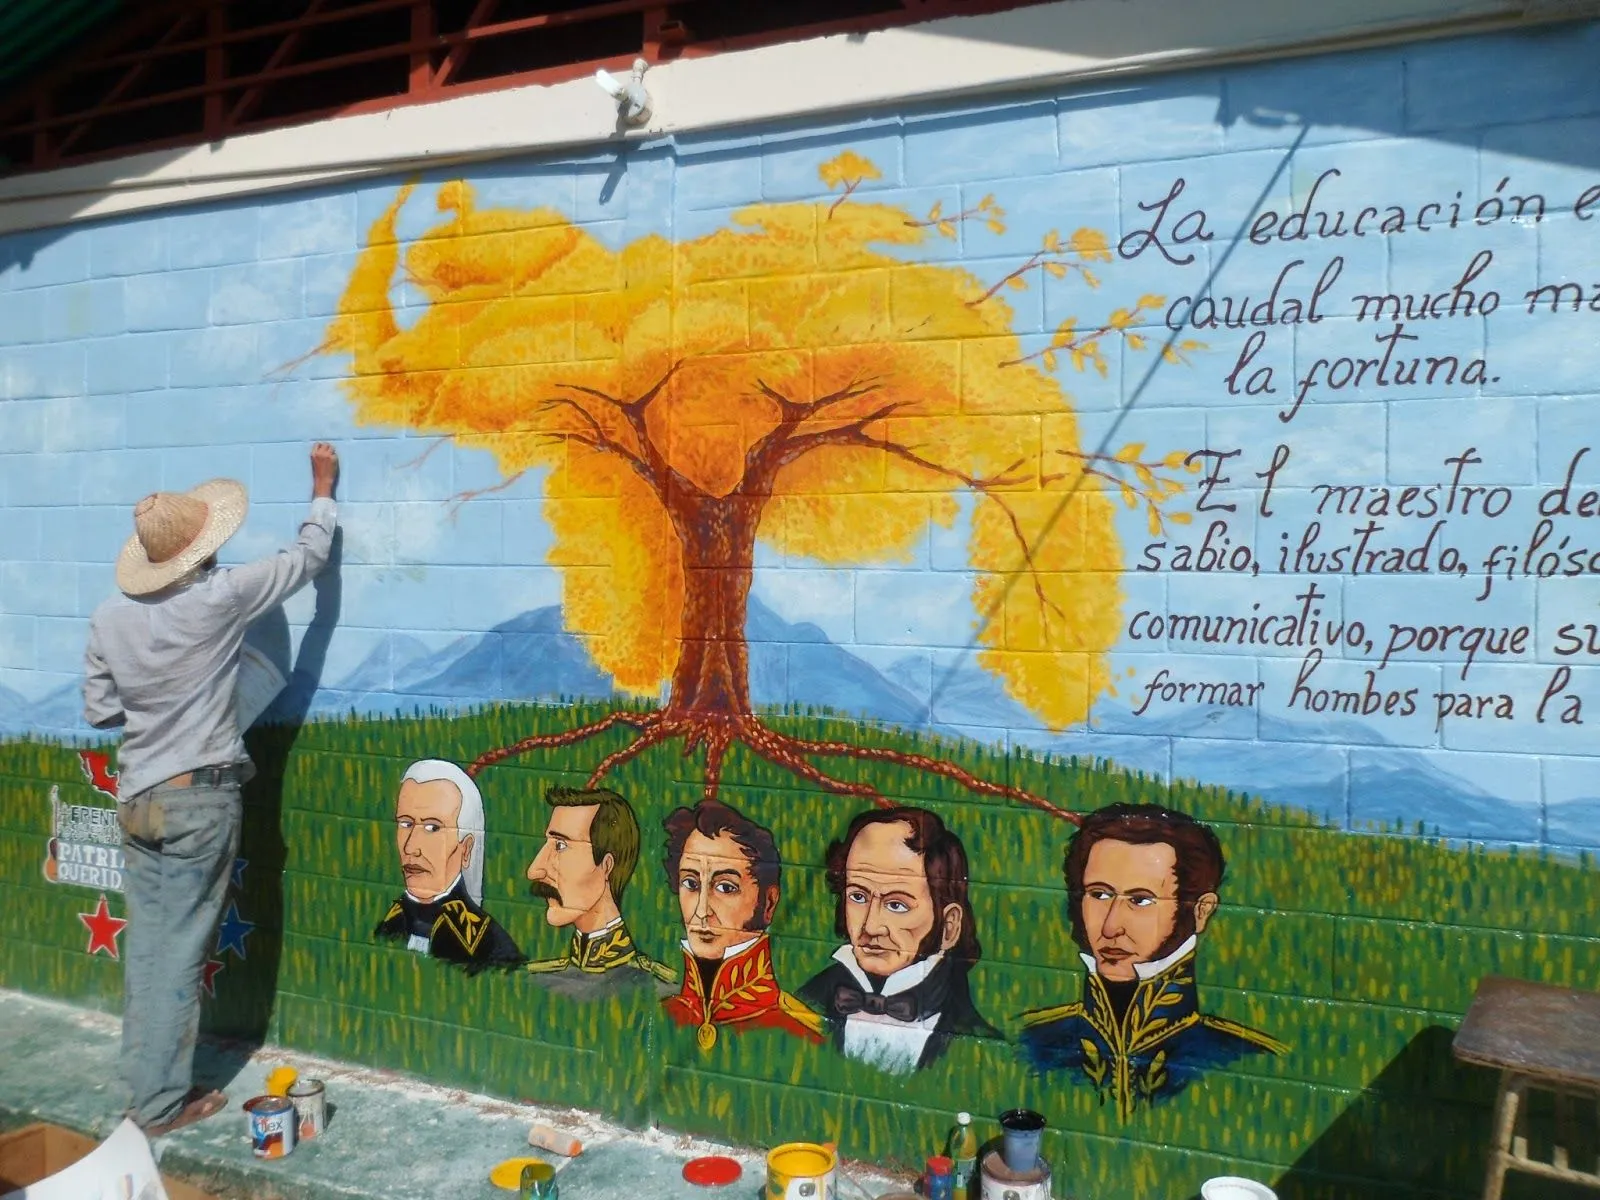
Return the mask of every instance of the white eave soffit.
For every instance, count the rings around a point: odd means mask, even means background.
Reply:
[[[1119,76],[1344,48],[1597,14],[1600,0],[1068,0],[989,15],[945,19],[863,35],[834,35],[658,65],[646,76],[654,114],[646,126],[617,135],[615,103],[588,79],[491,92],[236,137],[222,143],[164,151],[0,179],[0,233],[92,219],[120,213],[420,168],[540,152],[605,149],[609,145],[747,125]]]

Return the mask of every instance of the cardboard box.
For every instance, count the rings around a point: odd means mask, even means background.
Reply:
[[[0,1138],[0,1196],[35,1184],[59,1172],[86,1156],[100,1144],[97,1140],[55,1125],[37,1123]],[[162,1174],[163,1185],[170,1200],[220,1200],[191,1185]]]

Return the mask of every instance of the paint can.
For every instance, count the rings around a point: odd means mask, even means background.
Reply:
[[[326,1122],[326,1095],[324,1082],[313,1078],[301,1078],[289,1087],[288,1096],[294,1108],[298,1126],[298,1141],[306,1141],[321,1135]]]
[[[1008,1168],[1001,1153],[992,1150],[983,1156],[980,1167],[981,1187],[981,1200],[1051,1200],[1052,1179],[1049,1162],[1043,1158],[1038,1159],[1034,1170],[1025,1174],[1013,1172]]]
[[[252,1150],[257,1158],[282,1158],[293,1152],[297,1139],[297,1124],[294,1105],[285,1097],[266,1095],[253,1098],[244,1105],[249,1127]]]
[[[775,1148],[767,1155],[767,1175],[766,1200],[836,1200],[838,1158],[834,1150],[827,1146],[810,1143],[788,1143]]]

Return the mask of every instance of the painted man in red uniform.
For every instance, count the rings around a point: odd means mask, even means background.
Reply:
[[[668,1014],[679,1024],[696,1027],[699,1046],[707,1052],[717,1042],[718,1026],[776,1028],[820,1043],[824,1026],[817,1015],[780,987],[774,974],[768,930],[780,897],[780,861],[772,834],[722,803],[709,801],[675,811],[663,822],[669,838],[665,866],[678,895],[686,932],[683,944],[685,966],[681,991],[663,1002]]]

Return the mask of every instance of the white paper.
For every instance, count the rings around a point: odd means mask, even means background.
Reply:
[[[169,1200],[149,1143],[137,1125],[126,1119],[99,1147],[69,1167],[20,1191],[7,1192],[0,1200]]]
[[[287,681],[274,663],[260,650],[246,643],[241,649],[236,695],[236,705],[240,731],[248,730],[285,687]]]

